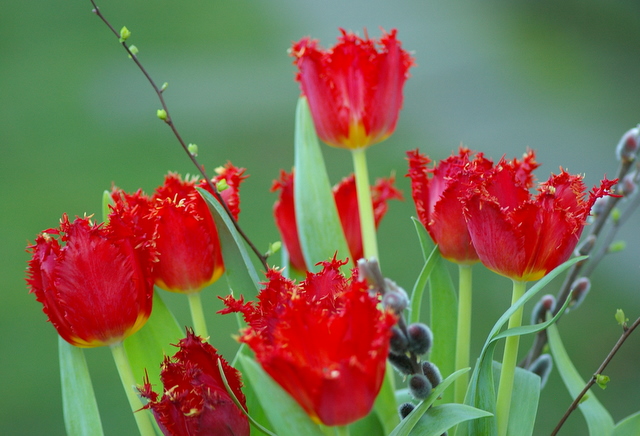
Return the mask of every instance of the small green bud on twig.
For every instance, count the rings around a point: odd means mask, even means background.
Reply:
[[[607,385],[607,383],[611,380],[608,376],[600,374],[596,374],[595,377],[596,382],[600,388],[605,389],[606,389]]]
[[[269,256],[277,252],[281,249],[282,245],[282,242],[280,241],[275,241],[269,245],[268,251],[267,255],[268,254]]]
[[[168,85],[168,82],[164,82],[161,87],[160,90],[160,92],[162,92],[167,89]]]
[[[217,188],[218,192],[221,192],[229,188],[229,185],[228,185],[226,180],[224,179],[220,179],[216,184],[216,190]]]
[[[120,35],[119,42],[121,43],[126,41],[131,35],[131,31],[125,26],[124,25],[120,31]]]
[[[129,46],[129,50],[132,54],[132,55],[136,56],[139,52],[138,48],[134,45],[130,45],[132,46]],[[128,57],[131,58],[131,56]]]
[[[166,121],[168,116],[166,110],[162,109],[158,109],[157,112],[157,117],[162,120],[165,121]]]
[[[624,241],[616,241],[609,245],[608,250],[609,253],[613,253],[623,251],[626,247],[626,242]]]
[[[617,309],[615,316],[615,318],[619,325],[621,325],[626,331],[627,327],[627,323],[629,319],[625,317],[624,311],[621,309]]]
[[[188,147],[189,152],[192,156],[197,157],[198,155],[198,147],[196,144],[190,143],[189,142]]]

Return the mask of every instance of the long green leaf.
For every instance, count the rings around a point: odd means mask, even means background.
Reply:
[[[411,217],[418,236],[424,259],[426,261],[435,247],[434,243],[427,231],[420,221],[414,217]]]
[[[125,340],[124,345],[136,382],[141,384],[146,370],[152,384],[160,385],[160,366],[165,355],[173,355],[176,349],[170,344],[176,344],[185,336],[185,332],[180,327],[173,314],[169,311],[157,290],[154,294],[153,309],[150,317],[146,324],[136,333]]]
[[[507,435],[529,436],[533,434],[540,395],[541,385],[541,380],[539,376],[527,370],[517,367],[515,373],[510,412]],[[499,379],[501,367],[500,363],[493,361],[494,379],[496,384]]]
[[[488,412],[463,404],[448,403],[429,408],[409,434],[409,436],[439,436],[452,427],[462,422],[492,416]]]
[[[433,404],[458,377],[469,371],[469,368],[465,368],[455,372],[442,381],[431,393],[428,397],[421,402],[408,416],[404,418],[396,428],[391,432],[390,436],[408,436],[421,418]]]
[[[633,414],[619,422],[615,427],[613,431],[613,436],[635,436],[640,435],[640,412],[635,412],[637,413]]]
[[[67,436],[104,435],[97,404],[84,354],[82,349],[71,345],[59,337],[59,355],[64,419]]]
[[[455,358],[457,323],[457,298],[454,286],[445,261],[438,252],[435,257],[435,262],[429,278],[430,288],[430,326],[433,333],[433,345],[429,360],[436,364],[443,375],[451,374],[455,369]],[[442,402],[452,402],[454,393],[452,389],[444,393]]]
[[[495,413],[495,391],[492,366],[493,366],[493,356],[496,344],[501,339],[509,336],[535,333],[549,327],[558,319],[567,305],[566,303],[555,317],[543,323],[530,326],[522,326],[499,333],[501,329],[508,321],[511,315],[537,294],[553,279],[577,262],[584,260],[586,256],[581,256],[567,261],[553,270],[534,285],[498,319],[488,336],[472,375],[465,400],[466,404]],[[495,418],[490,419],[473,421],[466,426],[462,426],[458,428],[457,436],[472,435],[480,434],[490,436],[497,433]]]
[[[296,109],[295,132],[295,152],[294,197],[296,218],[302,251],[308,268],[313,271],[318,271],[317,263],[332,258],[335,253],[340,260],[351,256],[346,242],[335,203],[315,129],[306,98],[301,96]]]
[[[547,333],[549,341],[549,345],[558,371],[564,383],[572,398],[575,398],[582,390],[586,384],[571,361],[571,360],[563,345],[556,325],[548,327]],[[591,436],[608,436],[612,434],[614,427],[614,422],[610,414],[598,400],[593,392],[589,392],[585,400],[579,404],[579,408],[585,419]]]
[[[243,370],[242,372],[251,384],[275,432],[280,436],[291,435],[324,436],[318,425],[314,423],[299,405],[252,359],[240,353],[238,360]]]
[[[242,238],[237,231],[234,225],[224,209],[211,193],[202,189],[198,189],[208,205],[215,222],[221,246],[222,253],[225,265],[225,275],[229,286],[232,292],[236,295],[242,294],[248,298],[254,298],[257,294],[259,279],[255,267],[250,258]]]
[[[409,316],[409,323],[415,323],[420,321],[422,300],[425,287],[430,277],[432,271],[440,256],[436,246],[432,244],[428,244],[428,236],[422,225],[412,217],[422,247],[425,263],[417,279],[412,291],[410,300],[411,304],[411,310]],[[431,247],[430,251],[427,250]]]

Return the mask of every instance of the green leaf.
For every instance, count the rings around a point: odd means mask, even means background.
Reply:
[[[487,412],[467,405],[450,403],[429,408],[409,434],[409,436],[440,436],[447,430],[461,422],[492,416]]]
[[[309,108],[305,97],[300,97],[296,110],[295,131],[295,152],[294,197],[296,218],[302,251],[309,270],[317,272],[319,268],[315,265],[319,262],[329,260],[337,251],[337,259],[344,259],[351,256],[344,235],[335,203],[315,129]],[[344,266],[350,268],[349,264]]]
[[[423,253],[425,257],[425,263],[413,288],[410,299],[411,307],[410,305],[409,323],[415,323],[420,321],[422,299],[426,284],[430,277],[432,271],[440,256],[436,246],[430,245],[433,246],[430,252],[427,252],[428,247],[423,244],[421,244],[423,248]],[[422,243],[423,239],[420,235],[423,231],[426,234],[421,224],[414,219],[414,223],[420,239]]]
[[[124,346],[137,383],[142,383],[146,368],[152,384],[160,385],[160,366],[165,355],[173,355],[176,349],[170,344],[176,344],[185,336],[185,332],[181,329],[173,315],[169,310],[156,289],[154,293],[153,309],[150,317],[146,324],[135,334],[125,339]]]
[[[571,259],[557,267],[539,281],[533,286],[497,320],[488,336],[472,375],[465,400],[466,404],[494,413],[496,405],[495,390],[492,365],[495,348],[499,340],[510,336],[536,333],[547,328],[555,322],[566,308],[569,302],[568,300],[556,316],[546,322],[534,325],[522,326],[499,333],[502,328],[508,321],[512,314],[525,304],[539,292],[557,276],[579,261],[586,260],[586,256]],[[495,435],[497,431],[495,418],[491,419],[473,421],[467,426],[459,426],[457,436],[482,434],[488,436]]]
[[[104,435],[102,425],[85,357],[82,349],[71,345],[59,336],[59,355],[64,419],[67,436]]]
[[[613,436],[636,436],[640,434],[640,412],[635,412],[637,413],[633,414],[619,422],[615,427],[613,431]]]
[[[384,433],[387,434],[399,423],[399,417],[397,411],[397,406],[395,394],[395,375],[394,370],[389,362],[386,363],[385,376],[380,391],[377,396],[374,403],[373,410],[377,416],[384,430]]]
[[[421,247],[424,259],[426,260],[428,258],[435,247],[434,243],[427,231],[420,221],[414,217],[411,217],[415,227]]]
[[[533,434],[540,395],[541,387],[541,380],[539,376],[529,371],[522,368],[516,367],[515,374],[510,411],[510,416],[507,434],[511,435],[528,436]],[[494,361],[493,366],[495,386],[497,389],[497,380],[499,380],[501,365],[499,362]]]
[[[250,258],[245,246],[243,239],[237,231],[233,223],[220,203],[208,191],[198,188],[198,190],[207,203],[214,219],[216,226],[221,246],[222,253],[225,265],[225,274],[229,287],[234,295],[238,295],[242,294],[248,298],[252,298],[257,295],[259,279],[255,267]]]
[[[451,374],[455,369],[455,358],[457,323],[457,298],[454,286],[445,261],[439,252],[435,254],[434,265],[429,278],[430,286],[430,326],[433,333],[433,344],[430,359],[440,370],[443,375]],[[444,393],[442,401],[446,403],[453,401],[453,390]]]
[[[306,413],[260,366],[257,362],[241,353],[238,358],[243,374],[249,382],[254,390],[275,432],[280,435],[324,436],[319,426],[312,421]]]
[[[554,324],[548,328],[547,333],[549,341],[549,345],[557,368],[564,383],[572,398],[577,397],[586,384],[571,361],[569,356],[564,347],[557,328]],[[589,398],[579,404],[579,408],[586,420],[590,435],[595,436],[607,436],[612,434],[614,426],[614,422],[610,414],[597,399],[593,392],[590,392]]]
[[[469,368],[465,368],[455,372],[441,382],[431,393],[428,397],[418,404],[418,405],[408,416],[404,418],[396,428],[391,432],[390,436],[408,436],[417,424],[420,419],[449,386],[461,375],[469,371]],[[491,414],[486,414],[484,416],[488,416]]]

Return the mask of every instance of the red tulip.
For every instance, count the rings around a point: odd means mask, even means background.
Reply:
[[[125,214],[119,216],[112,216],[108,225],[93,224],[88,217],[76,218],[72,224],[64,214],[58,228],[46,230],[37,237],[35,244],[29,247],[32,257],[29,263],[27,280],[30,290],[43,305],[43,310],[62,338],[71,344],[80,347],[93,347],[113,344],[121,341],[141,328],[147,320],[152,310],[153,284],[151,277],[151,267],[156,254],[152,244],[136,236],[131,230],[131,215]]]
[[[366,284],[356,279],[357,272],[350,278],[344,277],[338,269],[346,263],[335,260],[324,262],[322,271],[316,274],[308,273],[306,279],[299,284],[283,277],[279,270],[268,270],[266,287],[260,291],[257,302],[244,303],[242,297],[237,300],[230,296],[223,300],[228,307],[220,313],[241,312],[248,326],[242,333],[240,341],[246,343],[254,352],[257,360],[271,377],[298,402],[311,418],[326,425],[346,425],[368,415],[383,381],[392,327],[396,321],[395,314],[381,311],[378,296],[371,295]]]
[[[533,184],[532,170],[536,167],[533,152],[529,152],[522,161],[515,160],[508,162],[503,159],[489,172],[483,175],[482,182],[475,184],[466,201],[464,212],[473,243],[480,259],[489,269],[518,281],[531,281],[538,280],[569,258],[577,244],[592,206],[596,199],[609,194],[609,189],[617,181],[604,180],[585,197],[585,188],[581,176],[571,175],[562,169],[560,175],[552,175],[548,181],[539,185],[537,195],[533,198],[528,190]]]
[[[409,172],[407,176],[411,178],[412,194],[418,217],[438,247],[443,257],[453,262],[461,264],[472,264],[479,260],[470,238],[463,212],[462,199],[467,193],[470,174],[476,176],[491,168],[493,163],[479,153],[471,160],[471,151],[465,148],[460,148],[458,155],[453,155],[432,168],[426,168],[431,161],[427,156],[420,154],[418,150],[407,152],[409,164]]]
[[[162,396],[154,392],[148,378],[140,390],[141,395],[150,401],[144,408],[151,409],[161,430],[165,436],[203,436],[207,435],[226,436],[248,436],[250,432],[248,418],[234,403],[224,385],[217,363],[221,361],[223,371],[231,390],[242,406],[246,409],[246,399],[241,390],[242,385],[240,373],[219,356],[216,349],[187,329],[187,337],[181,340],[178,345],[180,349],[172,358],[166,357],[161,368],[161,378],[164,388]]]
[[[291,51],[298,69],[297,79],[300,83],[302,92],[307,98],[318,135],[326,143],[336,147],[352,149],[367,147],[385,139],[393,133],[403,101],[402,88],[409,75],[408,70],[414,63],[414,59],[401,48],[401,43],[396,38],[396,30],[386,33],[378,41],[359,37],[341,29],[342,35],[334,47],[327,50],[319,49],[316,41],[306,37],[294,44]]]
[[[274,215],[276,223],[289,254],[291,266],[301,272],[307,271],[307,266],[302,253],[299,239],[295,214],[293,183],[293,174],[282,171],[279,180],[274,181],[271,191],[280,190],[280,195],[274,206]],[[363,257],[363,248],[355,179],[352,175],[345,178],[333,188],[333,194],[339,216],[352,259],[356,260]],[[371,189],[375,226],[378,226],[387,210],[387,201],[393,199],[402,199],[402,194],[394,185],[394,177],[378,179],[375,185]]]

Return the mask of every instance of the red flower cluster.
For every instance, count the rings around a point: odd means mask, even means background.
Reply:
[[[233,393],[245,410],[247,401],[241,390],[242,385],[240,373],[219,356],[216,349],[187,329],[187,337],[181,340],[177,346],[181,349],[171,359],[167,356],[162,364],[161,377],[164,387],[162,396],[154,392],[147,376],[143,387],[139,389],[142,396],[150,401],[144,408],[152,411],[160,428],[165,436],[193,436],[202,435],[237,436],[249,435],[250,431],[248,418],[234,403],[224,385],[218,366],[218,360],[221,363],[225,377]]]
[[[313,419],[328,425],[345,425],[360,419],[369,413],[383,381],[391,331],[397,319],[391,312],[382,312],[379,307],[379,298],[369,294],[366,283],[353,278],[347,279],[338,270],[345,262],[334,260],[323,263],[323,270],[316,274],[308,273],[306,279],[298,284],[282,276],[281,271],[271,270],[267,273],[268,282],[258,295],[258,302],[245,304],[242,298],[234,299],[231,295],[223,300],[228,307],[219,313],[241,312],[249,326],[242,333],[240,341],[245,343],[254,351],[256,358],[268,374],[288,392]]]
[[[153,275],[156,285],[163,289],[174,292],[190,293],[197,292],[216,281],[225,271],[216,227],[206,201],[201,197],[196,188],[200,188],[210,191],[207,182],[193,178],[183,180],[178,174],[170,173],[165,178],[164,184],[156,189],[152,197],[145,197],[140,192],[130,195],[118,189],[113,189],[112,196],[115,203],[114,210],[132,210],[138,219],[136,231],[154,240],[156,248],[159,253],[159,260],[154,266]],[[229,187],[220,194],[237,220],[239,212],[239,186],[244,178],[244,169],[229,164],[217,169],[218,175],[212,180],[214,185],[223,179]]]
[[[352,149],[366,147],[384,140],[394,131],[403,100],[402,89],[414,60],[402,47],[396,36],[396,29],[382,36],[379,41],[362,38],[341,29],[342,35],[335,46],[328,50],[319,49],[315,40],[304,38],[292,46],[291,53],[298,68],[297,79],[300,83],[302,92],[308,100],[315,126],[319,137],[328,144],[336,147]]]
[[[284,243],[289,253],[291,266],[301,272],[307,271],[307,266],[303,256],[300,244],[295,213],[293,174],[282,171],[279,179],[273,182],[272,191],[280,190],[280,195],[274,206],[274,217]],[[363,247],[355,179],[352,175],[345,178],[332,189],[339,217],[353,261],[363,257]],[[375,226],[377,227],[387,211],[387,201],[393,199],[402,199],[402,194],[394,185],[394,177],[378,179],[376,183],[371,189]]]
[[[120,216],[112,216],[109,225],[98,225],[91,222],[89,218],[76,218],[72,224],[66,215],[62,217],[59,228],[46,230],[37,237],[35,244],[29,247],[32,257],[29,263],[27,280],[30,290],[43,305],[43,310],[61,337],[71,344],[80,347],[92,347],[108,345],[121,341],[141,328],[148,319],[152,308],[153,286],[151,270],[156,254],[152,244],[131,232],[132,215],[124,214]]]
[[[417,151],[409,152],[409,175],[412,180],[412,193],[419,218],[439,247],[444,257],[458,263],[471,263],[479,258],[488,268],[515,280],[524,281],[538,280],[569,258],[578,241],[595,199],[609,194],[609,188],[617,182],[604,179],[585,199],[585,187],[580,176],[572,175],[562,170],[560,175],[552,175],[548,181],[539,186],[537,196],[531,197],[530,190],[534,184],[533,171],[539,166],[532,151],[527,152],[521,160],[507,161],[503,159],[495,165],[480,154],[471,160],[469,150],[461,149],[458,154],[446,159],[433,169],[426,169],[429,159]]]

